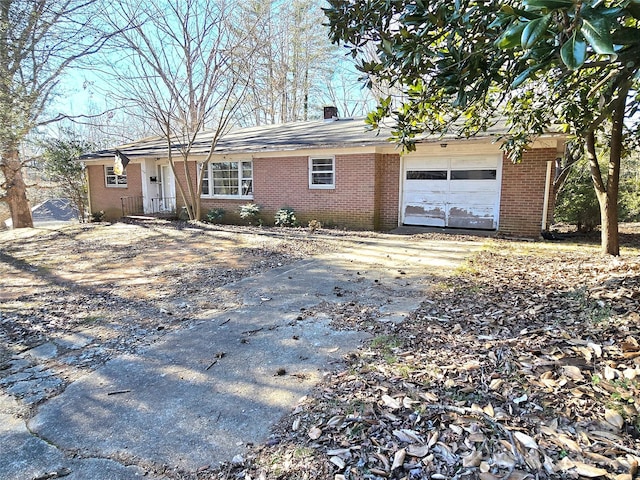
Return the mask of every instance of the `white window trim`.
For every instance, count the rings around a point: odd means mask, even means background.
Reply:
[[[200,198],[212,198],[226,200],[250,200],[254,199],[253,188],[255,184],[253,178],[253,160],[249,159],[243,159],[241,160],[235,160],[231,161],[227,160],[215,161],[210,161],[207,166],[207,174],[209,190],[209,194],[202,194]],[[239,195],[213,194],[212,171],[210,166],[214,163],[251,163],[252,169],[252,175],[251,179],[252,183],[252,193],[249,195],[245,195],[237,194]],[[239,192],[242,191],[241,183],[243,178],[241,176],[242,168],[240,164],[238,170]],[[201,171],[198,165],[198,173]]]
[[[322,189],[326,190],[331,189],[335,189],[336,177],[336,165],[335,156],[330,155],[324,156],[319,155],[315,156],[310,156],[308,160],[308,177],[309,189]],[[331,173],[333,177],[333,182],[330,184],[313,184],[313,161],[316,160],[329,160],[329,158],[332,162],[332,170],[329,172],[321,172],[324,173]]]
[[[127,175],[123,171],[123,175],[116,175],[115,173],[111,174],[108,174],[108,170],[109,168],[113,169],[114,167],[107,165],[104,166],[105,182],[105,187],[108,188],[128,188],[128,179]],[[127,183],[123,184],[118,183],[114,184],[110,184],[106,181],[108,176],[112,176],[121,177],[127,178]]]

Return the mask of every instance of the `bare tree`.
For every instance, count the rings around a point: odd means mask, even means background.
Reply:
[[[242,3],[243,14],[236,28],[241,31],[247,30],[247,25],[256,33],[250,44],[255,50],[249,84],[239,115],[244,125],[270,124],[311,119],[326,101],[326,86],[332,77],[337,65],[342,59],[336,48],[328,40],[327,33],[322,25],[324,19],[319,0],[294,0],[290,3],[276,0],[249,0]]]
[[[107,36],[96,29],[94,23],[98,0],[1,0],[0,9],[0,201],[6,202],[10,211],[14,228],[33,227],[33,222],[23,174],[25,161],[21,156],[21,145],[30,133],[36,128],[59,120],[64,115],[53,115],[46,111],[55,94],[59,83],[69,67],[95,52],[101,47]]]
[[[199,219],[201,215],[200,199],[202,192],[204,174],[219,139],[228,130],[247,83],[247,70],[253,50],[245,45],[255,36],[251,27],[240,32],[230,26],[239,19],[235,2],[222,0],[152,0],[145,2],[125,0],[113,5],[106,20],[122,33],[116,37],[105,60],[117,88],[112,94],[121,101],[135,106],[134,114],[140,115],[143,120],[152,119],[151,125],[167,142],[169,162],[173,171],[178,191],[191,219]],[[188,162],[197,134],[206,128],[212,131],[209,154],[199,165],[199,175],[195,179]],[[182,175],[177,175],[178,162],[182,163]]]

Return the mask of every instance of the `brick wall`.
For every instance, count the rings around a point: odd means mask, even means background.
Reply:
[[[179,213],[184,205],[184,202],[178,185],[178,181],[184,188],[187,185],[184,165],[184,161],[175,161],[174,159],[175,171],[174,175],[176,183],[175,187],[176,201],[176,211]],[[197,188],[197,166],[196,162],[188,162],[189,174],[194,184],[194,188]],[[184,193],[188,198],[188,190],[185,189]],[[203,210],[205,214],[207,210]]]
[[[102,210],[106,213],[104,219],[110,221],[119,219],[122,216],[121,197],[142,197],[141,168],[140,164],[129,164],[126,169],[127,179],[128,183],[126,187],[107,187],[105,183],[105,169],[104,165],[88,165],[88,171],[91,213],[97,212]]]
[[[390,230],[398,227],[399,195],[400,157],[398,154],[378,154],[376,157],[376,174],[375,218],[374,225],[376,230]]]
[[[293,208],[301,225],[305,225],[314,218],[329,227],[342,227],[354,229],[372,229],[387,230],[397,227],[398,217],[399,179],[400,159],[399,155],[350,154],[336,156],[336,189],[310,189],[308,182],[309,169],[307,156],[271,158],[257,158],[253,160],[254,196],[253,202],[261,206],[263,222],[272,225],[274,214],[278,209],[286,207]],[[238,214],[240,206],[251,201],[242,200],[202,198],[202,212],[222,207],[225,211],[224,222],[242,222]]]
[[[375,154],[359,154],[355,155],[335,155],[335,189],[309,189],[309,163],[308,156],[275,158],[255,158],[253,164],[255,202],[261,206],[267,223],[272,223],[275,212],[279,209],[285,207],[293,208],[296,212],[299,222],[304,225],[313,219],[319,220],[323,225],[334,227],[346,227],[354,229],[374,229],[375,183]]]
[[[309,220],[316,219],[327,226],[361,229],[390,230],[398,225],[400,158],[397,154],[371,154],[336,155],[336,189],[310,189],[308,183],[308,156],[257,158],[253,159],[254,199],[202,199],[203,216],[210,209],[221,208],[226,211],[224,220],[228,222],[241,222],[238,214],[240,205],[251,202],[260,205],[264,224],[273,224],[273,216],[278,209],[286,207],[293,208],[301,225],[305,225]],[[507,235],[536,237],[540,235],[542,217],[547,161],[556,159],[556,148],[535,149],[526,153],[521,163],[513,164],[505,157],[503,164],[500,215],[500,232]],[[550,190],[549,215],[550,220],[553,207],[553,195]],[[177,163],[178,177],[184,178],[182,165]],[[195,163],[191,163],[192,174],[195,179]]]
[[[545,185],[547,166],[547,161],[553,161],[557,154],[555,148],[533,150],[525,153],[521,162],[514,165],[506,156],[503,160],[502,181],[499,231],[507,235],[536,237],[540,235],[543,210]],[[550,191],[549,213],[548,217],[551,218],[553,206],[552,191]]]

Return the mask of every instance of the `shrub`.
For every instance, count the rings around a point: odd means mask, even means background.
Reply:
[[[91,222],[98,223],[98,222],[102,222],[105,216],[105,212],[102,210],[100,211],[91,213]]]
[[[206,221],[209,223],[218,223],[223,217],[225,213],[224,209],[220,208],[215,208],[217,209],[212,209],[207,212],[206,217]]]
[[[591,178],[588,163],[583,158],[574,166],[574,170],[568,176],[557,197],[555,215],[556,221],[574,224],[582,231],[590,231],[600,224],[600,211]],[[619,207],[619,221],[640,221],[640,179],[637,174],[640,158],[634,157],[623,159],[621,167],[618,207]],[[606,165],[601,165],[602,170],[606,171]]]
[[[640,221],[640,180],[629,178],[621,182],[619,203],[620,209],[619,215],[621,221],[636,222]]]
[[[558,195],[556,203],[555,220],[560,222],[564,222],[576,225],[579,231],[593,231],[600,222],[600,214],[598,201],[596,197],[589,171],[585,163],[579,162],[574,170],[568,177]]]
[[[317,230],[321,228],[322,228],[322,224],[317,220],[314,219],[310,221],[309,220],[308,227],[311,233],[313,233]]]
[[[276,212],[275,217],[275,225],[282,227],[291,227],[296,225],[297,221],[294,210],[291,208],[282,208]]]
[[[240,217],[245,220],[251,225],[257,218],[260,212],[260,206],[254,203],[248,203],[240,206]]]

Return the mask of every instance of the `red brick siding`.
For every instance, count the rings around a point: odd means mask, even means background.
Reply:
[[[238,210],[241,205],[250,202],[258,204],[262,210],[261,217],[266,224],[273,224],[276,211],[286,207],[294,209],[299,223],[304,226],[312,219],[316,219],[326,226],[356,229],[373,229],[376,203],[376,154],[335,155],[335,189],[309,189],[309,156],[257,158],[253,159],[253,184],[254,200],[202,199],[202,210],[205,214],[209,209],[220,208],[225,210],[225,221],[238,221]],[[397,207],[397,201],[392,209]]]
[[[389,230],[398,225],[400,158],[398,154],[353,154],[349,155],[336,155],[336,189],[310,189],[308,183],[308,156],[257,158],[253,160],[254,201],[262,208],[262,219],[267,224],[272,224],[275,212],[280,208],[289,207],[294,209],[300,223],[304,226],[310,219],[316,219],[329,226],[363,229]],[[540,233],[543,207],[547,162],[555,159],[556,149],[537,149],[526,153],[521,163],[513,165],[506,157],[503,161],[499,232],[509,235],[538,237]],[[201,200],[203,216],[209,209],[220,208],[226,210],[225,221],[240,222],[238,214],[240,206],[251,201],[244,199],[205,199]],[[177,163],[177,178],[184,178],[182,165]],[[550,192],[549,215],[550,219],[553,206],[552,192]],[[195,163],[191,163],[191,173],[195,179]]]
[[[90,195],[90,204],[91,212],[94,213],[102,210],[106,213],[104,219],[110,221],[116,220],[122,217],[121,197],[142,197],[141,168],[140,164],[129,164],[126,169],[128,186],[124,187],[107,187],[105,183],[105,165],[88,165],[88,172]]]
[[[503,160],[500,217],[499,231],[507,235],[536,237],[540,235],[543,211],[547,161],[553,161],[556,156],[556,148],[533,150],[525,153],[520,163],[514,164],[505,156]],[[553,204],[551,200],[549,207],[549,218],[551,218]]]
[[[184,193],[188,198],[189,194],[186,188],[187,184],[185,170],[183,161],[174,161],[175,168],[175,172],[174,174],[176,183],[175,187],[177,212],[178,211],[179,213],[184,203],[178,183],[184,187]],[[188,162],[189,173],[194,184],[194,189],[197,188],[197,166],[196,162]]]
[[[376,172],[375,223],[374,225],[376,230],[390,230],[398,226],[399,196],[400,162],[400,156],[397,154],[380,154],[376,156]]]
[[[278,209],[285,207],[293,208],[296,212],[299,222],[304,226],[309,220],[316,219],[327,226],[347,227],[354,229],[374,229],[375,188],[375,154],[359,154],[355,155],[335,155],[335,189],[309,189],[309,161],[307,156],[275,158],[257,158],[253,160],[254,192],[255,202],[261,206],[265,219],[269,223],[273,223],[273,216]]]

